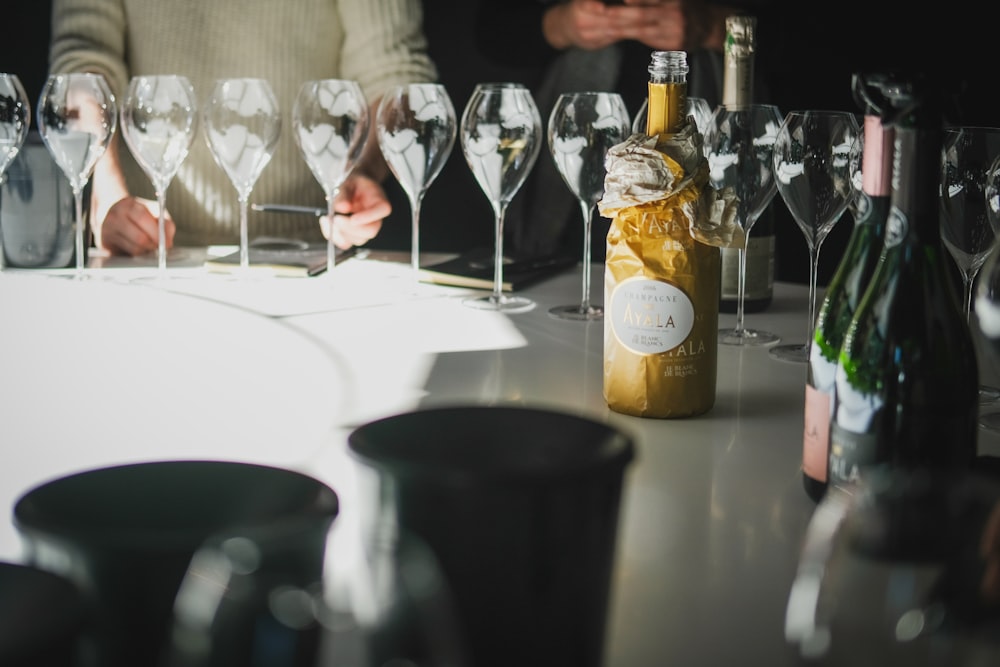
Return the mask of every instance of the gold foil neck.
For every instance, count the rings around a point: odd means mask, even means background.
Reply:
[[[731,15],[726,18],[726,34],[725,51],[738,58],[749,57],[754,53],[756,44],[756,17],[744,15]]]

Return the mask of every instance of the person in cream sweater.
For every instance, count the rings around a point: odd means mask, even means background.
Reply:
[[[191,79],[198,101],[207,99],[217,78],[260,77],[271,83],[282,111],[282,133],[273,156],[254,187],[252,201],[325,207],[324,194],[299,152],[291,130],[291,106],[302,82],[333,77],[358,81],[374,113],[381,95],[397,84],[437,80],[437,68],[428,56],[420,0],[297,0],[288,3],[265,0],[54,0],[48,72],[95,72],[104,75],[117,99],[122,100],[131,76],[146,74],[181,74]],[[91,218],[95,245],[116,254],[139,255],[156,250],[158,238],[156,208],[152,187],[118,133],[92,175]],[[239,243],[239,215],[235,188],[214,160],[200,128],[187,157],[167,190],[167,236],[169,245],[192,246]],[[389,174],[378,149],[373,122],[363,157],[338,194],[334,209],[351,217],[335,216],[334,241],[340,248],[363,244],[376,236],[391,208],[381,184]],[[330,220],[300,215],[251,211],[249,218],[250,238],[267,234],[320,242],[328,232]]]

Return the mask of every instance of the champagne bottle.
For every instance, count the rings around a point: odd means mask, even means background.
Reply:
[[[881,89],[887,76],[878,74],[856,74],[851,81],[855,99],[864,112],[863,152],[861,158],[862,186],[852,209],[855,222],[843,256],[828,286],[818,311],[813,342],[808,363],[805,399],[802,474],[805,490],[812,499],[817,501],[825,494],[829,453],[829,437],[835,393],[835,376],[839,355],[846,333],[880,258],[891,190],[893,129],[882,125],[881,114],[886,104]]]
[[[733,15],[726,18],[722,105],[728,109],[745,108],[754,102],[754,61],[756,46],[756,16]],[[760,312],[772,303],[775,266],[775,246],[774,215],[770,204],[753,225],[747,239],[744,312]],[[722,265],[720,311],[734,314],[737,309],[739,273],[739,248],[722,248]]]
[[[978,371],[972,335],[957,298],[959,293],[939,232],[939,193],[943,130],[943,95],[934,89],[931,80],[912,75],[884,88],[889,108],[882,122],[895,128],[891,203],[880,261],[848,329],[839,357],[835,383],[835,413],[830,433],[829,484],[849,485],[876,467],[962,469],[972,465],[976,454],[978,407]]]
[[[708,187],[708,165],[700,146],[700,137],[685,117],[688,67],[685,51],[657,51],[652,54],[649,70],[647,127],[645,136],[629,138],[638,142],[609,150],[605,196],[599,204],[601,214],[612,219],[608,232],[605,267],[604,370],[603,394],[611,410],[642,417],[679,418],[703,414],[714,406],[717,380],[717,344],[720,265],[720,249],[695,238],[705,218],[701,201],[703,189]],[[673,177],[665,179],[658,197],[621,204],[622,184],[636,173],[631,164],[641,172],[666,167]]]

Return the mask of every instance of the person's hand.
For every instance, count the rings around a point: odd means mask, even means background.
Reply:
[[[554,48],[561,49],[573,46],[588,50],[599,49],[623,40],[636,40],[655,50],[682,50],[685,44],[685,17],[680,0],[624,0],[624,5],[608,5],[598,0],[574,0],[556,5],[547,11],[543,18],[543,29],[547,40]]]
[[[376,181],[362,174],[355,174],[348,178],[342,186],[334,202],[333,241],[336,246],[345,249],[358,245],[362,245],[373,238],[379,233],[384,218],[391,214],[391,206],[381,185]],[[326,238],[330,239],[330,218],[324,215],[320,220],[321,229]]]
[[[119,200],[109,208],[101,226],[100,242],[103,247],[113,254],[135,256],[141,255],[154,251],[158,248],[158,207],[157,202],[132,196],[128,196]],[[164,224],[166,248],[172,247],[176,228],[175,224],[167,210]]]

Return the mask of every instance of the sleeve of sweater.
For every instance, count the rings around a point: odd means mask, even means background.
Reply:
[[[543,0],[479,0],[474,24],[475,41],[483,57],[499,65],[518,67],[543,65],[554,57],[557,52],[546,40],[543,32],[542,21],[546,9],[556,3]]]
[[[127,69],[124,61],[125,47],[125,17],[122,0],[53,0],[52,26],[49,54],[49,73],[57,73],[85,71],[103,74],[115,95],[119,97],[123,94],[127,84]]]
[[[420,0],[341,0],[339,6],[345,38],[341,61],[342,78],[358,80],[369,99],[377,98],[394,85],[405,83],[437,81],[437,69],[428,54],[426,37],[423,30],[423,12]]]

